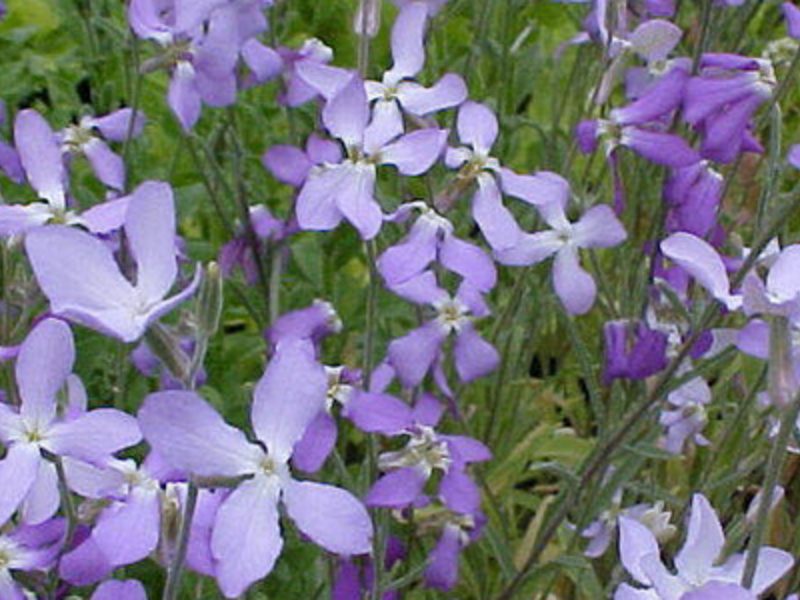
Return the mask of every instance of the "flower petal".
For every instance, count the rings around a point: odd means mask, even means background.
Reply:
[[[275,478],[257,477],[240,485],[222,504],[217,513],[211,540],[212,553],[216,561],[216,576],[220,589],[227,598],[239,598],[251,584],[263,578],[272,570],[283,546],[279,523],[278,503],[280,488]]]
[[[292,481],[283,490],[283,500],[289,516],[301,532],[326,550],[341,555],[347,556],[369,553],[372,546],[372,522],[363,504],[347,491],[334,486],[307,481]]]
[[[177,265],[175,245],[175,214],[172,190],[168,184],[157,182],[146,182],[137,188],[133,193],[126,216],[125,229],[137,266],[137,290],[147,299],[152,301],[161,299],[168,293],[174,282],[177,275]]]
[[[142,437],[137,421],[134,417],[115,409],[101,408],[89,412],[74,419],[60,422],[52,427],[44,444],[49,451],[61,456],[68,456],[89,461],[102,461],[106,456],[121,450],[138,444]]]
[[[115,502],[103,511],[92,533],[93,539],[108,561],[115,568],[135,563],[147,557],[158,545],[160,529],[160,510],[157,492],[136,488],[125,502]]]
[[[9,447],[4,458],[0,462],[0,489],[4,490],[0,496],[0,523],[6,523],[20,505],[35,483],[38,473],[41,459],[38,447],[32,444],[16,444]]]
[[[495,115],[487,106],[467,100],[459,109],[457,120],[457,129],[461,142],[472,147],[477,153],[488,154],[498,135],[498,123]]]
[[[234,477],[253,473],[253,464],[264,454],[258,447],[248,442],[244,434],[226,423],[212,407],[193,392],[169,391],[151,394],[146,398],[138,414],[139,423],[146,440],[157,453],[173,467],[199,476],[216,477]]]
[[[36,110],[28,109],[20,112],[16,118],[14,128],[15,145],[29,182],[40,197],[48,201],[54,207],[60,209],[65,208],[65,174],[61,151],[54,133],[45,119]]]
[[[29,334],[21,346],[15,368],[16,379],[21,398],[21,414],[39,420],[44,423],[48,422],[55,416],[56,406],[56,394],[65,383],[72,370],[75,359],[75,348],[72,334],[68,325],[59,319],[46,319],[38,324]]]
[[[596,285],[592,277],[580,266],[577,252],[574,248],[566,247],[557,252],[553,265],[553,284],[557,295],[568,312],[573,315],[581,315],[587,313],[593,306],[596,294]]]
[[[705,496],[696,493],[692,498],[691,513],[686,540],[682,548],[675,557],[675,564],[680,574],[689,581],[701,582],[706,580],[712,567],[723,548],[725,541],[724,534],[718,518]]]
[[[472,205],[473,217],[480,228],[482,233],[493,250],[500,251],[510,248],[516,245],[522,235],[520,228],[510,211],[503,205],[500,191],[493,177],[487,174],[481,174],[478,178],[478,189],[474,195]]]
[[[27,253],[40,287],[51,303],[51,309],[54,314],[63,315],[101,331],[122,337],[134,327],[130,307],[134,305],[135,292],[129,282],[122,276],[110,250],[103,242],[80,230],[64,226],[49,226],[30,231],[25,240]]]
[[[273,460],[284,462],[291,456],[293,449],[317,414],[324,409],[327,390],[327,379],[323,367],[315,360],[313,344],[304,340],[290,340],[278,345],[277,349],[255,389],[251,415],[253,427],[257,436],[266,446]]]

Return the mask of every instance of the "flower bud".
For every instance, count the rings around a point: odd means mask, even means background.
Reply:
[[[190,372],[190,359],[182,348],[180,340],[161,324],[155,322],[147,331],[145,335],[145,339],[152,353],[160,360],[176,379],[183,381],[187,378]]]
[[[198,297],[197,310],[197,322],[200,333],[208,339],[217,331],[221,316],[223,304],[223,280],[219,266],[215,261],[207,264]]]

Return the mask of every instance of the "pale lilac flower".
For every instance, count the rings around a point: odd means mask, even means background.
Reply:
[[[746,314],[779,315],[785,316],[795,321],[800,320],[800,245],[794,244],[782,249],[780,253],[770,266],[765,281],[761,279],[755,271],[751,271],[745,278],[742,287],[743,299],[743,307]]]
[[[79,215],[68,209],[67,174],[58,140],[48,123],[35,110],[27,109],[18,114],[15,123],[15,141],[22,168],[30,185],[42,201],[23,205],[0,205],[0,236],[22,234],[52,221],[72,225],[81,225],[96,233],[107,233],[117,229],[121,226],[129,199],[125,197],[100,204]]]
[[[165,521],[171,515],[179,515],[186,491],[186,483],[170,483],[185,476],[181,473],[170,469],[152,452],[140,467],[131,460],[109,460],[100,467],[76,460],[65,460],[65,475],[70,488],[88,500],[82,508],[88,515],[97,512],[93,527],[87,536],[61,558],[59,568],[60,577],[76,586],[86,586],[105,578],[115,569],[136,563],[156,553],[161,562],[167,563],[171,561],[175,540],[169,538],[176,533],[172,524]],[[213,517],[226,492],[202,489],[199,493],[197,507],[190,534],[186,566],[200,573],[213,576],[213,565],[208,557],[210,530],[209,517]]]
[[[417,386],[441,359],[443,345],[450,335],[454,337],[452,350],[455,369],[461,382],[466,383],[485,376],[494,370],[499,363],[499,355],[492,345],[481,338],[473,324],[473,319],[487,316],[489,312],[480,292],[464,280],[453,297],[439,286],[432,271],[426,271],[400,284],[395,285],[391,290],[412,303],[433,308],[435,312],[435,317],[407,334],[392,341],[387,350],[388,361],[394,369],[403,386],[409,388]]]
[[[787,160],[790,165],[796,169],[800,170],[800,144],[796,144],[791,147],[789,151],[787,156]]]
[[[308,340],[316,344],[329,336],[340,332],[342,328],[342,323],[333,305],[323,300],[315,300],[310,306],[285,313],[276,319],[265,333],[266,340],[273,348],[279,344],[290,340]]]
[[[163,49],[163,56],[154,59],[153,64],[158,67],[163,66],[170,70],[171,76],[168,92],[168,104],[183,129],[191,130],[199,118],[202,102],[212,106],[227,106],[235,101],[237,86],[235,69],[241,45],[239,19],[222,14],[206,27],[187,30],[181,28],[175,23],[172,2],[167,2],[163,8],[154,0],[132,0],[128,10],[129,23],[139,37],[156,41]]]
[[[22,589],[19,583],[13,578],[12,573],[17,572],[46,572],[56,560],[63,536],[63,520],[54,520],[36,527],[18,526],[16,530],[11,532],[5,531],[0,536],[0,593],[0,597],[4,600],[24,600],[29,597]]]
[[[84,497],[96,501],[106,501],[88,538],[63,555],[60,566],[60,574],[63,579],[77,585],[85,585],[99,581],[115,569],[143,560],[154,551],[158,544],[161,526],[160,493],[160,484],[146,464],[140,467],[132,460],[111,459],[96,465],[79,460],[64,460],[64,469],[69,488]]]
[[[319,96],[320,92],[316,86],[317,82],[315,78],[308,79],[305,75],[306,71],[304,67],[308,67],[308,71],[315,72],[315,65],[325,65],[333,59],[333,50],[318,39],[312,38],[304,42],[298,50],[281,47],[276,49],[283,62],[283,79],[285,88],[278,98],[280,103],[290,107],[295,107],[303,104]]]
[[[505,250],[516,245],[523,234],[511,212],[503,205],[501,191],[535,206],[548,202],[554,192],[550,183],[543,179],[517,173],[501,166],[498,160],[489,154],[498,136],[498,121],[493,112],[484,105],[469,101],[461,105],[457,119],[457,129],[460,141],[464,146],[457,148],[448,148],[445,159],[446,165],[452,169],[459,169],[458,178],[466,183],[474,181],[478,184],[472,203],[472,216],[490,246],[495,250]]]
[[[323,111],[323,120],[328,131],[344,144],[348,156],[338,164],[327,164],[313,170],[300,191],[296,205],[298,223],[302,229],[324,231],[336,228],[343,219],[348,220],[359,232],[363,239],[372,239],[379,231],[383,221],[383,212],[374,197],[374,191],[378,165],[394,165],[402,175],[419,175],[427,171],[439,157],[444,147],[447,133],[438,129],[423,129],[398,137],[396,132],[386,132],[373,121],[369,123],[369,108],[364,83],[357,74],[351,74],[347,84],[327,102]]]
[[[60,413],[56,393],[69,381],[75,358],[74,342],[69,326],[57,319],[46,319],[37,325],[24,341],[17,359],[15,373],[22,401],[19,410],[0,403],[0,438],[7,448],[6,456],[0,463],[0,522],[5,522],[21,505],[24,519],[31,524],[42,523],[54,515],[60,505],[60,500],[55,465],[44,458],[43,453],[63,457],[67,456],[92,462],[105,461],[114,453],[139,443],[141,436],[135,419],[115,409],[98,409],[86,412],[81,383],[73,381],[80,389],[70,394],[72,405]]]
[[[91,596],[91,600],[148,600],[144,588],[140,582],[135,580],[109,580],[98,587]]]
[[[730,310],[738,310],[742,305],[742,296],[731,293],[729,279],[725,265],[718,252],[706,241],[689,233],[679,232],[670,236],[661,242],[660,247],[663,254],[687,273],[714,298],[723,304]]]
[[[477,516],[480,500],[478,488],[467,472],[468,464],[490,460],[491,452],[480,442],[469,437],[440,434],[435,428],[441,417],[443,408],[431,394],[423,394],[412,409],[396,398],[384,393],[359,393],[349,402],[347,416],[364,432],[407,437],[406,446],[400,450],[381,454],[378,460],[379,468],[385,473],[372,486],[365,499],[367,507],[400,508],[425,502],[424,488],[436,470],[442,474],[438,489],[438,495],[448,509],[462,515]]]
[[[262,156],[261,161],[264,166],[278,181],[299,189],[307,179],[315,167],[323,167],[326,163],[335,164],[342,161],[342,152],[338,143],[323,138],[313,132],[306,141],[305,150],[289,145],[279,145],[271,146]]]
[[[401,9],[393,26],[391,39],[393,67],[384,73],[381,81],[365,81],[368,98],[373,104],[372,126],[388,139],[404,133],[403,112],[419,117],[460,105],[467,97],[466,85],[460,75],[446,74],[429,89],[413,81],[425,64],[424,34],[428,16],[428,8],[423,2],[411,2]]]
[[[78,124],[69,126],[59,134],[62,150],[65,155],[83,154],[88,161],[95,175],[104,185],[118,191],[123,191],[125,187],[125,166],[122,159],[109,148],[106,141],[125,142],[130,127],[131,138],[141,135],[144,124],[144,115],[138,112],[134,118],[133,110],[125,108],[113,112],[103,117],[83,117]]]
[[[148,326],[189,298],[199,286],[200,269],[192,283],[176,295],[165,299],[178,275],[175,241],[175,215],[171,188],[165,183],[148,182],[141,185],[133,194],[126,214],[124,228],[137,269],[136,285],[132,284],[124,275],[114,259],[111,249],[96,237],[76,229],[58,225],[37,228],[29,232],[26,238],[26,250],[39,286],[50,301],[52,312],[126,342],[135,341],[143,335]]]
[[[524,234],[515,246],[503,251],[495,251],[496,259],[502,264],[519,266],[539,263],[554,255],[552,275],[555,292],[568,312],[577,315],[584,314],[590,310],[594,303],[596,295],[596,285],[590,274],[581,268],[579,261],[579,249],[608,248],[620,244],[627,238],[627,234],[611,208],[601,205],[592,207],[574,224],[569,222],[565,213],[568,196],[568,183],[554,174],[548,174],[548,178],[560,182],[563,191],[559,197],[538,207],[541,216],[552,230],[529,234]]]
[[[322,409],[313,419],[300,439],[295,446],[292,461],[294,467],[308,473],[317,472],[322,466],[335,446],[338,434],[336,422],[333,415],[334,406],[339,405],[345,414],[350,400],[356,392],[356,386],[360,384],[360,371],[354,371],[341,366],[332,367],[324,366],[327,379],[327,390]]]
[[[174,0],[174,11],[175,27],[177,31],[190,32],[197,30],[206,22],[213,21],[214,17],[235,20],[240,28],[244,30],[243,39],[248,39],[267,29],[267,22],[262,9],[272,6],[274,0]]]
[[[329,551],[346,556],[367,553],[371,548],[372,525],[366,510],[348,491],[328,485],[293,479],[288,466],[294,447],[311,421],[319,412],[325,397],[326,377],[321,365],[315,361],[313,346],[308,341],[290,340],[279,345],[255,391],[251,419],[259,444],[249,442],[242,432],[226,424],[217,412],[192,392],[166,392],[149,395],[138,414],[146,438],[157,453],[173,466],[189,473],[196,478],[245,478],[220,505],[213,527],[211,548],[219,587],[228,598],[238,597],[254,582],[266,576],[271,571],[283,545],[279,524],[279,502],[284,505],[289,516],[303,534]]]
[[[671,573],[661,560],[658,542],[652,532],[638,521],[622,516],[620,520],[620,537],[619,550],[622,564],[630,575],[642,588],[635,588],[623,583],[615,592],[614,600],[684,600],[688,598],[716,598],[720,597],[699,595],[701,590],[709,590],[705,586],[717,587],[721,584],[734,584],[733,589],[737,587],[742,577],[745,560],[744,554],[734,554],[718,565],[725,542],[724,532],[717,516],[706,498],[700,494],[694,494],[692,501],[692,506],[686,539],[682,548],[675,557],[676,574]],[[790,554],[777,548],[763,547],[759,550],[759,558],[751,595],[742,598],[754,598],[765,591],[791,568],[794,562]]]
[[[419,209],[421,213],[416,221],[410,228],[407,236],[398,243],[385,250],[377,259],[377,267],[387,286],[392,289],[405,283],[417,276],[427,269],[432,262],[436,261],[445,269],[458,275],[471,286],[482,293],[488,292],[496,285],[497,275],[492,258],[479,247],[456,236],[452,223],[422,202],[414,202],[401,206],[395,214],[399,218],[405,217],[412,209]]]
[[[800,9],[793,2],[783,2],[781,6],[781,10],[786,23],[788,37],[795,39],[800,39]]]
[[[662,448],[674,454],[681,454],[684,450],[686,443],[691,442],[701,446],[709,445],[709,441],[701,434],[708,421],[705,406],[711,402],[712,397],[711,390],[707,382],[702,377],[695,377],[668,395],[667,400],[674,410],[663,410],[659,419],[659,423],[666,428],[666,433],[659,442]],[[689,370],[685,366],[677,373],[680,375]]]
[[[676,529],[670,522],[672,512],[664,510],[664,502],[657,502],[653,505],[641,504],[621,509],[622,489],[617,489],[614,494],[611,507],[603,511],[596,520],[591,523],[581,532],[581,536],[589,541],[584,551],[584,555],[590,558],[597,558],[603,555],[611,544],[617,539],[619,519],[621,515],[636,520],[649,529],[659,542],[666,542],[674,536]]]
[[[399,8],[402,9],[412,4],[423,4],[427,6],[430,15],[433,16],[437,14],[446,4],[449,0],[391,0],[392,3]]]

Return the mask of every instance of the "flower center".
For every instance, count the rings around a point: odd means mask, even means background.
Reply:
[[[468,307],[459,301],[454,299],[448,299],[436,307],[438,312],[437,319],[442,328],[448,332],[460,330],[468,320]]]

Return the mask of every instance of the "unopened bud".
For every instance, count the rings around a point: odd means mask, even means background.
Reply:
[[[207,265],[199,291],[197,307],[197,321],[200,333],[209,339],[218,330],[223,304],[223,280],[219,266],[216,262],[212,262]]]
[[[161,324],[155,322],[147,331],[145,335],[145,339],[150,349],[153,353],[178,381],[184,381],[188,376],[190,372],[190,359],[181,347],[180,340]]]
[[[770,337],[768,377],[768,391],[772,403],[780,409],[788,406],[796,388],[793,371],[791,351],[790,325],[787,317],[773,316],[770,323]]]

